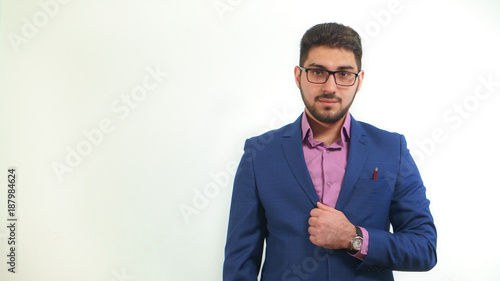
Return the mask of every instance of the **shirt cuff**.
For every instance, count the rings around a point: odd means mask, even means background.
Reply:
[[[362,233],[363,237],[363,242],[360,251],[359,251],[355,254],[349,254],[362,261],[364,261],[365,257],[367,256],[369,243],[369,235],[368,231],[364,228],[363,227],[359,227]]]

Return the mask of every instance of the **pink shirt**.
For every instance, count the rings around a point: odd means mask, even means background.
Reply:
[[[306,112],[304,111],[301,124],[303,140],[303,150],[306,163],[312,181],[320,201],[324,204],[334,208],[338,199],[345,173],[347,163],[349,148],[351,121],[351,115],[348,113],[341,129],[341,138],[328,147],[324,142],[314,141],[313,134],[307,119]],[[369,239],[368,231],[360,226],[363,234],[363,244],[361,250],[354,256],[362,260],[366,257],[368,249]]]

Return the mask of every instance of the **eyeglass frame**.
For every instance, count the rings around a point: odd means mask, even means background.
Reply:
[[[325,69],[315,68],[306,68],[299,66],[298,65],[299,69],[300,69],[306,73],[306,78],[308,82],[315,84],[325,84],[328,80],[331,75],[333,75],[335,84],[338,86],[344,86],[349,87],[354,85],[355,84],[358,77],[361,72],[361,71],[357,73],[343,70],[337,71],[330,71]],[[350,73],[355,75],[355,78],[352,84],[350,85],[348,85],[338,84],[335,77],[335,73],[345,72]],[[325,81],[321,83],[322,82],[312,82],[309,80],[308,73],[309,70],[319,70],[328,72],[328,75]]]

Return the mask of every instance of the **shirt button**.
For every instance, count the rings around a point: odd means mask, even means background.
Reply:
[[[327,185],[330,186],[333,184],[331,182],[327,182]]]

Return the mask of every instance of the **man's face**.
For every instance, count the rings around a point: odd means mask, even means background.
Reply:
[[[364,77],[364,72],[360,73],[353,86],[340,86],[336,85],[333,75],[330,75],[326,83],[322,84],[313,84],[308,81],[305,71],[301,71],[299,67],[295,67],[295,75],[296,83],[301,92],[302,98],[306,107],[306,113],[317,121],[324,123],[335,123],[340,120],[345,116],[351,105],[357,92],[360,88]],[[350,50],[338,48],[332,48],[325,46],[318,46],[311,48],[303,67],[307,69],[317,69],[333,71],[345,70],[345,71],[357,73],[358,69],[355,59],[354,53]]]

